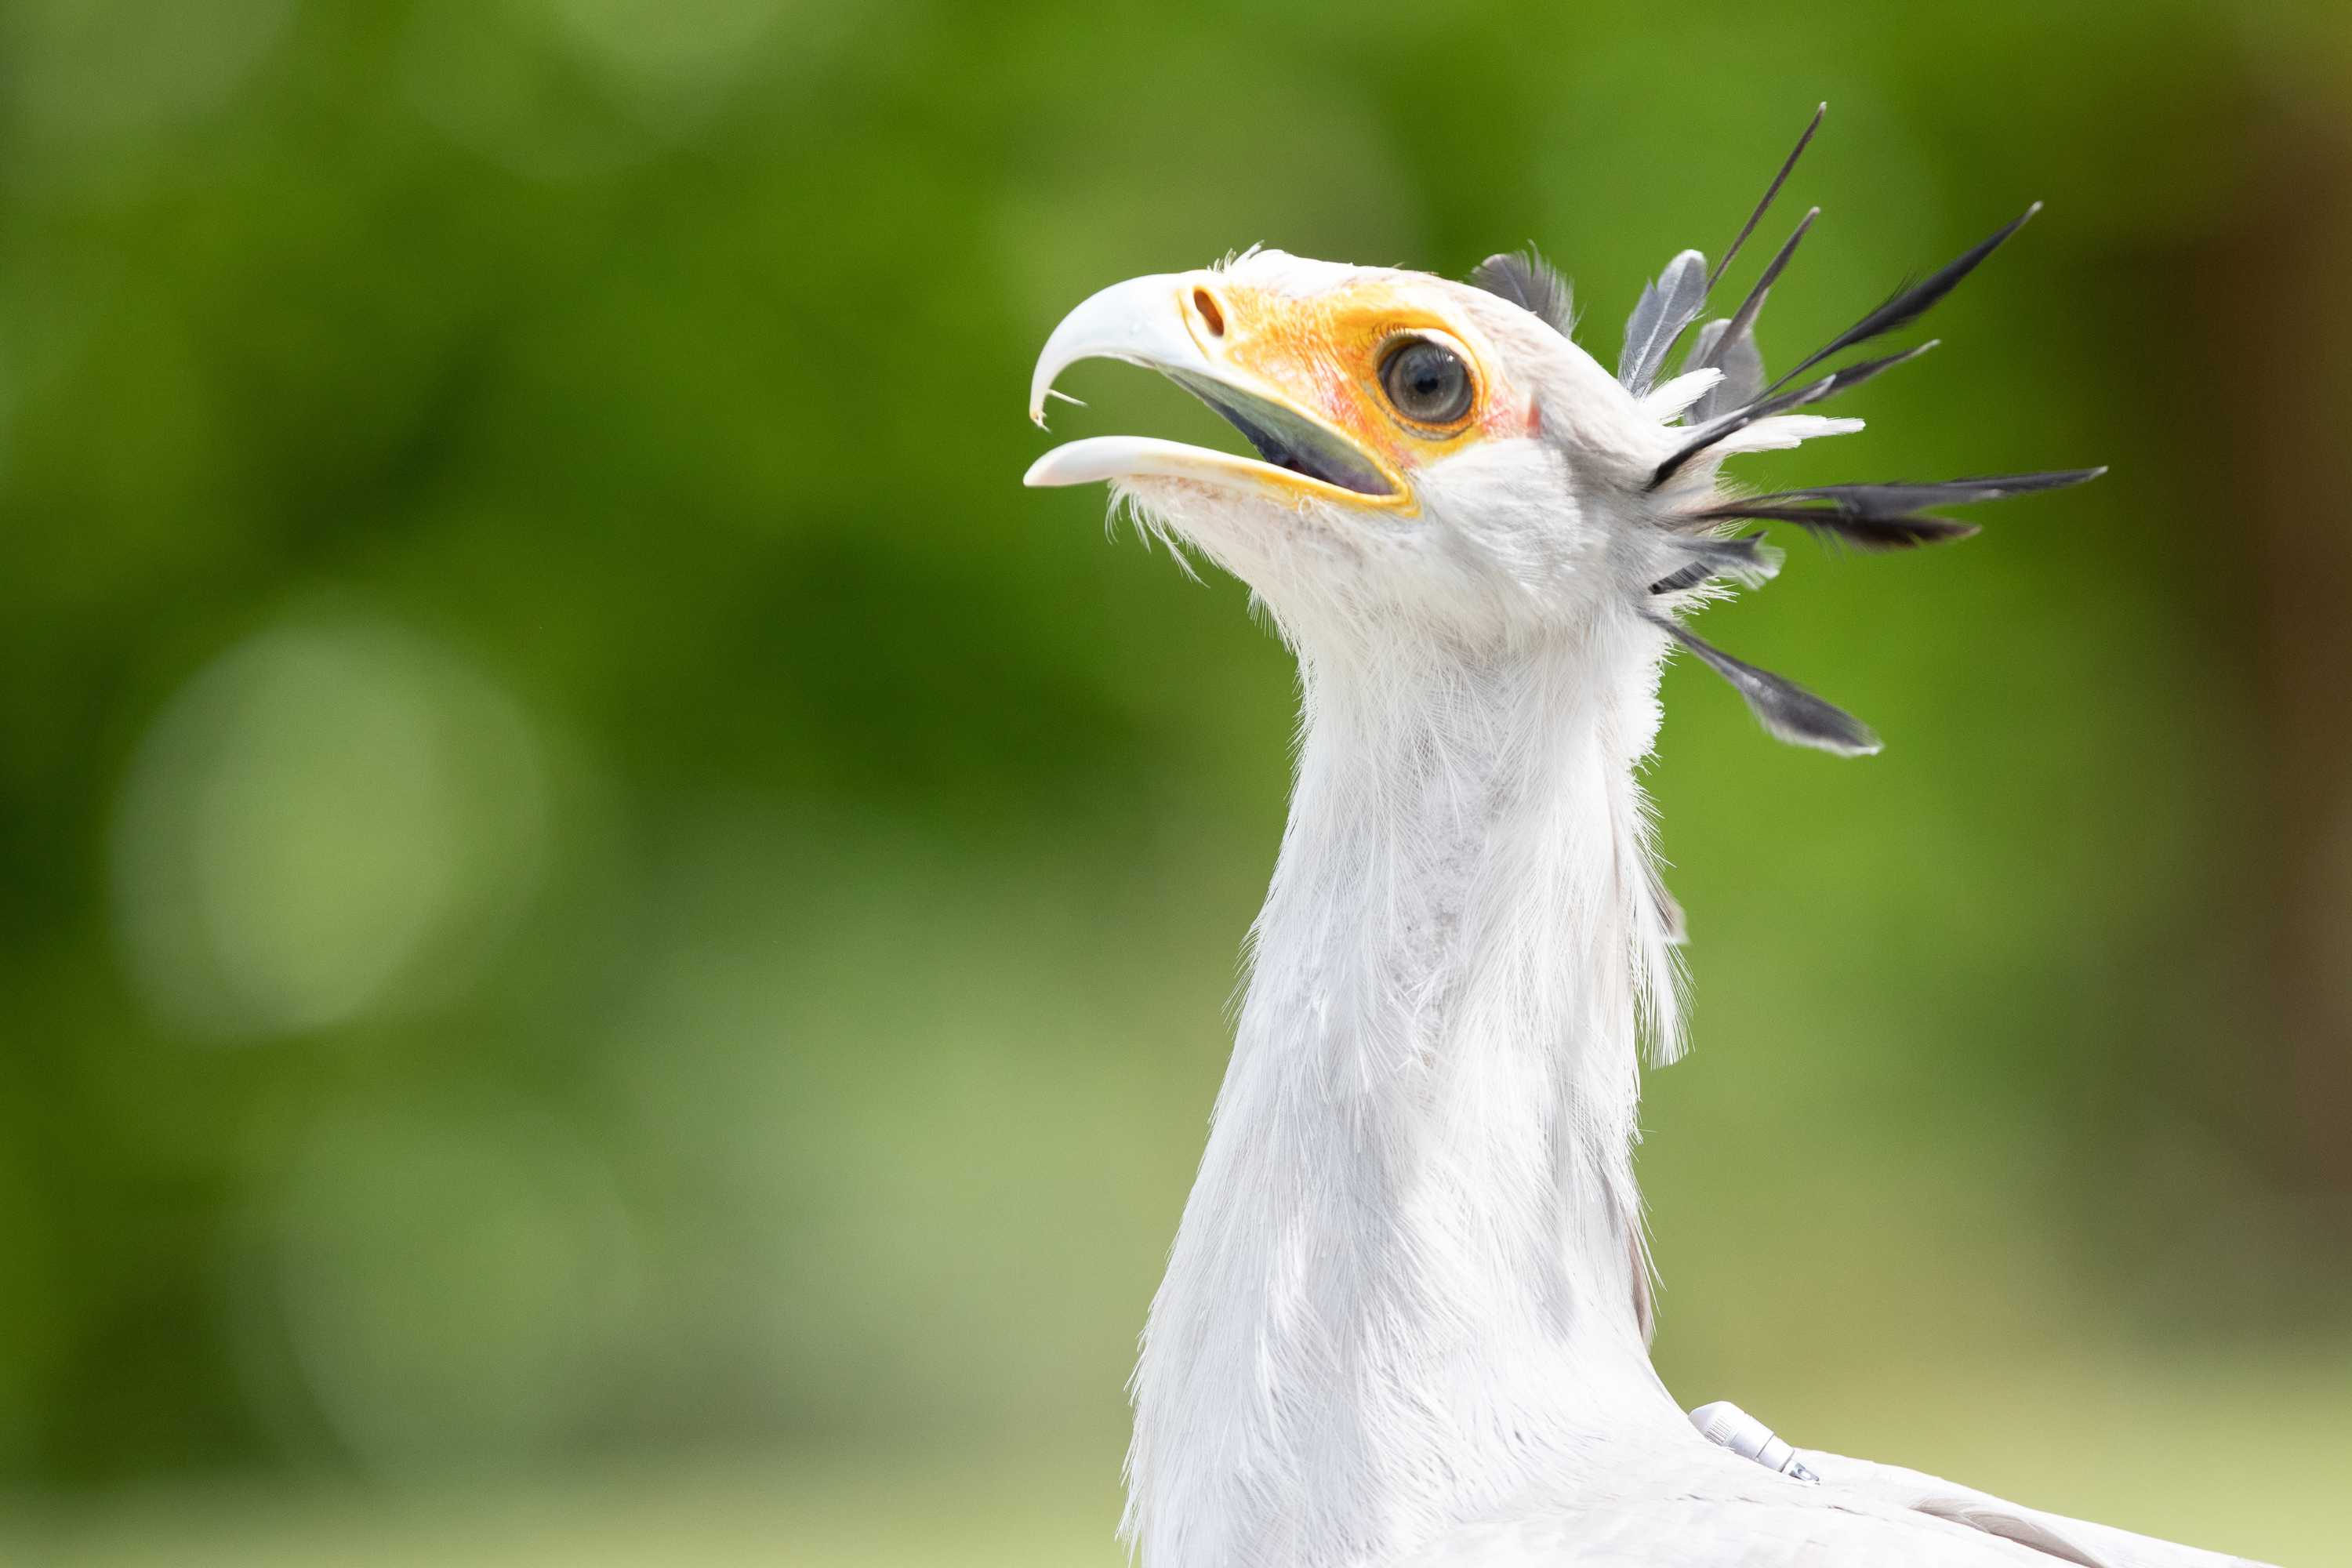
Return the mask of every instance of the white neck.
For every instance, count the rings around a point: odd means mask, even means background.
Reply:
[[[1151,1320],[1137,1375],[1127,1531],[1149,1568],[1248,1568],[1377,1561],[1536,1487],[1570,1493],[1611,1443],[1681,1419],[1650,1370],[1639,1298],[1645,1290],[1633,1173],[1640,992],[1664,954],[1634,771],[1655,731],[1656,633],[1628,616],[1478,658],[1414,647],[1303,658],[1305,733],[1288,826],[1255,942],[1252,976],[1206,1153]]]

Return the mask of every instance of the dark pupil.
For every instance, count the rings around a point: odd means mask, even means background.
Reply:
[[[1426,423],[1451,423],[1468,412],[1471,387],[1465,368],[1458,358],[1438,344],[1423,342],[1406,345],[1392,354],[1383,367],[1382,381],[1390,397],[1406,416]]]

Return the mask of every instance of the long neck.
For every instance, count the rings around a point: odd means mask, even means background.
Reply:
[[[1151,1320],[1137,1376],[1128,1530],[1150,1568],[1232,1568],[1376,1560],[1537,1484],[1570,1488],[1610,1440],[1675,1416],[1647,1363],[1638,1204],[1632,1171],[1643,953],[1663,953],[1634,769],[1654,733],[1656,641],[1637,623],[1483,658],[1401,653],[1305,660],[1305,733],[1288,827],[1255,940],[1253,972],[1208,1148]]]

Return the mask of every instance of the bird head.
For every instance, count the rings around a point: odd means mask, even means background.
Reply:
[[[2100,469],[1936,481],[1834,485],[1740,499],[1719,484],[1725,458],[1862,428],[1862,421],[1799,412],[1931,349],[1934,343],[1816,369],[1915,321],[2021,226],[2036,208],[1885,302],[1769,386],[1754,332],[1760,304],[1819,213],[1808,211],[1729,314],[1701,325],[1710,293],[1770,205],[1821,119],[1819,110],[1717,267],[1692,249],[1677,254],[1635,305],[1613,375],[1576,342],[1569,286],[1534,253],[1490,258],[1464,283],[1397,268],[1344,266],[1256,248],[1209,269],[1141,277],[1097,292],[1052,331],[1031,379],[1030,415],[1041,425],[1056,378],[1076,361],[1107,357],[1151,368],[1194,394],[1241,431],[1255,457],[1142,437],[1091,437],[1050,450],[1026,474],[1032,487],[1108,482],[1147,528],[1192,546],[1248,584],[1302,651],[1321,654],[1433,646],[1478,658],[1530,639],[1646,625],[1653,658],[1675,641],[1738,689],[1767,730],[1784,740],[1850,754],[1878,749],[1866,727],[1798,686],[1713,648],[1682,623],[1727,581],[1757,584],[1776,572],[1780,555],[1742,522],[1790,523],[1864,549],[1895,549],[1964,537],[1976,529],[1924,509],[2077,483]],[[1680,374],[1662,381],[1669,356],[1690,336]]]
[[[1255,457],[1134,436],[1083,438],[1048,452],[1027,474],[1032,486],[1109,481],[1143,516],[1241,576],[1301,637],[1432,635],[1476,643],[1578,613],[1653,468],[1672,447],[1655,418],[1571,340],[1527,310],[1477,288],[1412,271],[1336,265],[1260,249],[1215,268],[1139,278],[1100,291],[1072,312],[1049,337],[1033,378],[1031,415],[1041,419],[1053,382],[1074,361],[1104,356],[1152,368],[1202,399],[1241,431]]]

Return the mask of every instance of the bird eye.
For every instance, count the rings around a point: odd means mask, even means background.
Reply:
[[[1380,365],[1380,381],[1388,398],[1403,416],[1421,424],[1449,425],[1459,422],[1470,412],[1474,388],[1469,371],[1459,357],[1440,344],[1425,339],[1407,339],[1391,351]]]

